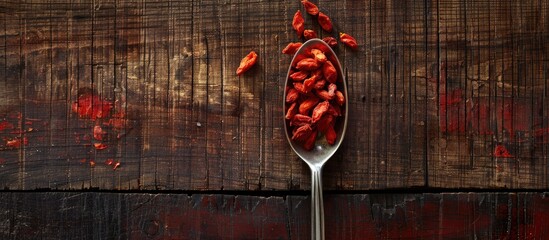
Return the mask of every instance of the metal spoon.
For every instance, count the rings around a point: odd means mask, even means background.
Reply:
[[[323,166],[336,151],[343,140],[347,125],[348,105],[347,85],[342,70],[341,65],[336,55],[330,47],[323,41],[319,39],[311,39],[303,44],[294,56],[290,65],[285,81],[284,96],[286,96],[287,87],[290,81],[289,79],[290,71],[294,63],[302,59],[303,52],[307,49],[316,48],[322,50],[335,67],[338,73],[338,78],[342,80],[337,83],[338,87],[345,97],[345,104],[342,109],[343,116],[339,117],[334,127],[337,134],[336,142],[332,145],[328,144],[324,138],[317,139],[315,146],[311,151],[307,151],[291,140],[291,134],[288,120],[286,120],[284,125],[287,139],[294,152],[310,167],[312,176],[311,199],[311,228],[312,240],[324,239],[324,222],[323,201],[321,172]]]

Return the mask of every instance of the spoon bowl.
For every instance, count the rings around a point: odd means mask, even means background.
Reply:
[[[315,145],[311,150],[307,150],[295,142],[291,138],[291,129],[289,125],[290,121],[286,119],[284,125],[287,139],[294,152],[308,165],[311,170],[312,179],[311,196],[311,229],[312,239],[324,239],[324,225],[321,172],[323,166],[337,150],[342,142],[347,128],[348,110],[348,99],[346,79],[343,74],[341,64],[335,53],[330,46],[320,39],[315,38],[307,41],[297,50],[291,62],[285,81],[284,96],[287,96],[288,86],[293,81],[289,78],[293,65],[306,57],[305,51],[314,48],[321,50],[336,69],[338,77],[337,85],[337,89],[342,92],[345,97],[344,105],[341,108],[342,116],[336,118],[334,129],[337,134],[336,142],[332,146],[323,138],[317,138]],[[288,106],[284,100],[284,110]]]

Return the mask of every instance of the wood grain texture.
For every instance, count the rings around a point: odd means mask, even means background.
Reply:
[[[310,200],[303,196],[269,197],[218,195],[151,194],[97,193],[77,193],[61,192],[39,193],[3,192],[0,197],[0,236],[4,239],[165,239],[310,239]],[[325,199],[326,229],[326,239],[544,239],[549,237],[549,231],[546,226],[549,216],[549,201],[545,194],[539,193],[450,193],[446,194],[399,194],[339,195],[327,194]]]
[[[122,1],[76,1],[52,0],[44,1],[2,2],[0,11],[0,124],[6,124],[0,130],[0,187],[12,189],[99,189],[268,190],[309,189],[310,179],[308,169],[291,150],[285,139],[282,118],[282,89],[290,58],[280,53],[287,43],[298,40],[290,24],[293,14],[302,7],[299,1]],[[324,170],[324,189],[377,189],[413,187],[546,188],[549,184],[547,177],[548,128],[547,100],[549,5],[543,1],[524,1],[513,3],[462,1],[317,1],[319,8],[333,19],[336,34],[341,31],[356,36],[360,50],[352,51],[340,44],[335,50],[342,62],[349,84],[349,131],[340,149]],[[112,107],[100,118],[81,117],[74,111],[74,105],[82,109],[81,98],[90,94]],[[259,63],[240,78],[234,74],[238,63],[251,49],[259,53]],[[305,14],[306,28],[317,30],[322,37],[330,34],[320,30],[313,17]],[[102,127],[101,140],[94,135],[94,126]],[[120,163],[115,172],[106,162]],[[103,144],[107,149],[96,149],[93,144]],[[502,158],[496,149],[509,151]]]

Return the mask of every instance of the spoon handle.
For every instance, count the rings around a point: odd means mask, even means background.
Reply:
[[[311,201],[312,199],[311,206],[311,221],[312,233],[311,240],[324,240],[324,222],[323,199],[322,187],[321,172],[321,167],[311,166],[312,180]]]

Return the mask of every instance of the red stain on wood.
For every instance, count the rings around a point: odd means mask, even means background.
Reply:
[[[18,138],[6,141],[6,147],[13,148],[19,148],[23,145],[28,145],[28,141],[27,137],[23,137],[25,138]]]
[[[495,157],[508,158],[509,158],[513,157],[504,145],[496,145],[495,150],[494,148],[494,153],[493,153]]]
[[[114,105],[111,102],[103,100],[98,96],[90,93],[86,93],[79,96],[77,101],[72,104],[72,110],[77,113],[80,118],[99,119],[107,117]]]
[[[9,123],[11,122],[6,121],[2,121],[1,123],[0,121],[0,131],[3,131],[7,129],[12,129],[14,128],[13,124]]]
[[[104,131],[103,130],[100,125],[95,125],[93,131],[93,135],[94,139],[99,140],[99,141],[103,140],[103,135],[107,133]]]
[[[98,150],[102,150],[107,148],[109,147],[105,144],[101,143],[94,143],[94,148]]]

